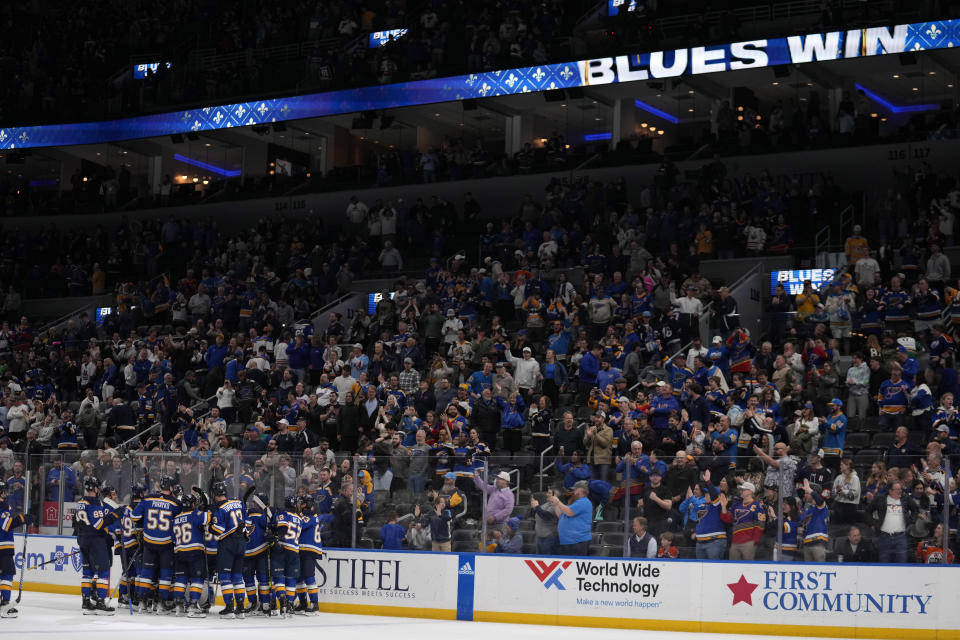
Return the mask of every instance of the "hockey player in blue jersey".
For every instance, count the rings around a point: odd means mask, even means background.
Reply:
[[[222,619],[244,618],[244,596],[245,590],[243,576],[244,560],[247,540],[245,523],[246,517],[246,509],[240,500],[228,499],[226,483],[222,481],[213,483],[212,490],[214,503],[211,509],[213,513],[210,528],[217,541],[217,568],[221,590],[226,605],[220,613]]]
[[[13,579],[15,571],[14,554],[14,529],[22,526],[27,527],[30,517],[22,513],[15,513],[7,503],[8,493],[16,490],[16,486],[9,490],[7,484],[0,484],[0,618],[17,618],[18,610],[10,604],[10,599]]]
[[[252,502],[247,513],[246,524],[248,538],[244,561],[244,580],[248,605],[244,612],[254,615],[269,615],[271,595],[269,577],[269,548],[273,541],[273,537],[270,531],[270,518],[256,502]],[[260,492],[257,497],[262,504],[268,508],[268,495]]]
[[[271,571],[273,582],[275,606],[271,608],[271,616],[284,617],[288,614],[292,616],[296,593],[296,587],[300,574],[299,549],[299,540],[302,521],[297,513],[297,497],[292,495],[285,498],[284,509],[275,514],[272,524],[276,532],[277,540],[271,551]]]
[[[84,496],[78,503],[74,518],[74,526],[82,561],[82,573],[81,594],[83,599],[82,610],[83,615],[115,615],[115,608],[106,605],[105,600],[108,596],[110,573],[113,551],[113,538],[109,531],[110,527],[119,517],[119,506],[108,499],[102,501],[100,497],[100,482],[93,476],[86,478],[84,482]]]
[[[311,495],[301,495],[298,500],[299,513],[301,521],[301,530],[299,538],[299,549],[300,573],[296,588],[298,600],[293,612],[299,615],[315,616],[319,614],[318,599],[318,590],[316,582],[316,574],[317,564],[322,555],[321,519],[315,512],[314,501]]]
[[[131,491],[130,504],[122,507],[120,517],[120,551],[123,573],[120,577],[119,590],[119,605],[128,605],[132,599],[132,605],[139,606],[139,599],[134,586],[142,558],[142,549],[140,544],[139,535],[133,519],[133,511],[143,498],[146,490],[143,485],[137,484],[132,487]]]
[[[214,579],[217,575],[217,538],[208,527],[205,533],[205,549],[206,571],[205,575],[206,589],[206,599],[202,598],[201,608],[205,613],[208,612],[215,599],[215,593],[216,589]],[[208,506],[204,498],[204,504],[200,505],[201,509],[208,510]]]
[[[193,618],[205,617],[206,613],[200,609],[199,602],[202,591],[206,571],[205,544],[204,535],[210,520],[210,512],[197,509],[198,500],[194,495],[186,494],[181,499],[182,512],[174,518],[173,530],[174,534],[175,571],[174,594],[177,600],[178,614]]]
[[[157,578],[160,601],[159,614],[168,615],[174,612],[174,605],[171,601],[174,566],[173,535],[173,519],[181,510],[173,495],[174,479],[169,476],[162,476],[159,481],[160,495],[146,498],[140,502],[133,511],[132,518],[135,526],[142,530],[143,549],[142,563],[137,580],[137,590],[140,597],[140,613],[150,613],[149,596],[154,579]]]

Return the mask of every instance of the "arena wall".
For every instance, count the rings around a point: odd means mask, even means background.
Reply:
[[[823,564],[555,557],[332,549],[317,563],[321,610],[328,612],[516,623],[673,631],[865,638],[946,639],[960,637],[960,611],[955,594],[960,572],[956,566],[865,564]],[[80,563],[76,554],[27,573],[25,590],[79,594]],[[74,552],[77,543],[72,537],[30,536],[27,551],[28,566]],[[16,538],[16,563],[18,571],[23,561],[21,535]],[[113,584],[121,567],[116,559]]]

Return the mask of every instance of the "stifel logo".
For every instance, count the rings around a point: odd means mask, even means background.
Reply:
[[[566,590],[564,585],[558,580],[562,575],[564,570],[569,567],[572,563],[571,561],[563,561],[525,560],[525,564],[529,567],[546,589],[548,589],[553,586],[560,590]]]

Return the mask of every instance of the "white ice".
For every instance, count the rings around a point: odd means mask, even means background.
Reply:
[[[250,618],[243,620],[220,620],[214,612],[205,619],[189,619],[170,616],[130,615],[127,608],[119,608],[116,617],[82,616],[79,596],[24,592],[19,608],[20,616],[15,619],[0,619],[0,637],[40,638],[47,636],[58,636],[75,640],[121,638],[128,640],[144,640],[168,638],[174,633],[190,639],[203,635],[206,640],[220,638],[232,640],[262,640],[264,634],[279,629],[299,632],[310,631],[334,634],[338,639],[369,638],[374,634],[393,640],[421,640],[425,638],[456,638],[460,640],[488,640],[492,638],[507,637],[525,640],[669,640],[771,639],[777,636],[746,636],[609,629],[588,629],[568,627],[449,621],[322,613],[317,617],[296,617],[292,619]]]

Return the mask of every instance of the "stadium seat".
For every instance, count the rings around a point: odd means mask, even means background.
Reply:
[[[854,462],[857,467],[861,465],[869,467],[875,461],[881,458],[882,452],[876,449],[861,449],[854,457]]]
[[[478,541],[480,536],[480,531],[475,529],[458,529],[453,531],[452,535],[452,539],[454,542],[467,540]]]
[[[617,548],[622,548],[624,541],[624,534],[621,532],[607,532],[603,534],[603,543],[605,546],[609,546]]]
[[[601,533],[612,532],[622,532],[624,526],[622,521],[601,521],[596,523],[595,524],[595,529]]]
[[[893,443],[895,436],[895,434],[891,432],[878,432],[873,434],[870,445],[871,448],[884,450],[890,447]]]
[[[846,437],[845,447],[855,451],[867,448],[871,442],[870,435],[864,432],[855,432],[853,433],[848,433]]]
[[[592,544],[589,548],[589,555],[599,557],[608,557],[609,550],[604,546],[600,544]]]
[[[456,552],[475,552],[479,550],[478,545],[476,541],[460,541],[452,544],[452,550]]]
[[[910,430],[908,434],[908,442],[919,449],[922,449],[926,441],[926,433],[922,430]]]
[[[227,435],[233,437],[237,437],[242,436],[244,432],[246,427],[245,423],[236,422],[238,423],[230,423],[227,427],[226,431]]]
[[[576,415],[576,420],[579,422],[588,421],[594,410],[587,406],[582,406],[578,408]]]
[[[860,426],[861,431],[871,432],[875,432],[879,431],[878,416],[867,416],[862,419]]]

